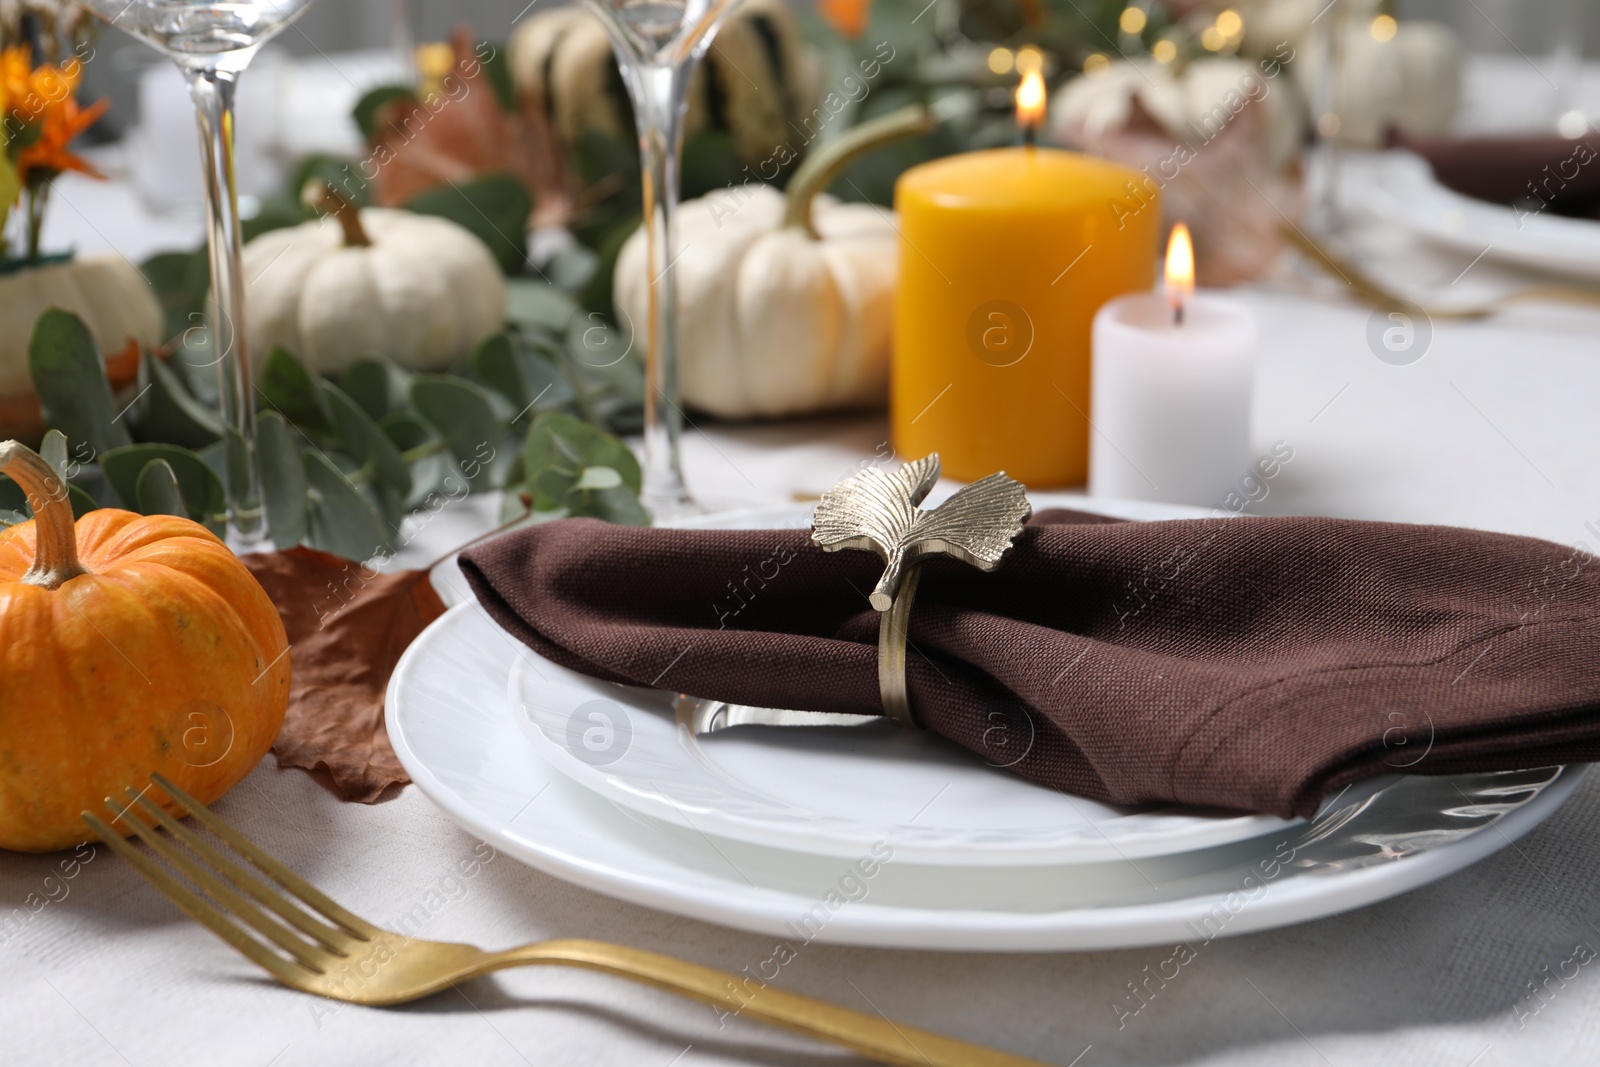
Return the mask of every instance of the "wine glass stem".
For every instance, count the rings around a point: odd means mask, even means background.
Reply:
[[[207,308],[225,432],[225,484],[229,541],[236,549],[247,550],[261,546],[267,534],[258,469],[255,460],[255,416],[252,392],[253,375],[242,327],[244,320],[244,284],[234,164],[234,101],[238,72],[209,66],[183,66],[197,114],[204,174],[211,291]]]
[[[630,83],[640,141],[644,220],[646,227],[649,277],[646,334],[646,386],[642,501],[658,519],[693,507],[681,474],[680,443],[683,419],[678,388],[676,283],[672,266],[675,259],[675,217],[679,193],[678,177],[687,89],[694,65],[694,57],[678,65],[629,64],[624,72]]]

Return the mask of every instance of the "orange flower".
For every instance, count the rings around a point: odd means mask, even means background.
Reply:
[[[40,132],[36,140],[22,149],[17,158],[19,179],[27,184],[35,171],[44,171],[46,179],[61,171],[76,170],[94,177],[104,177],[83,159],[67,150],[68,144],[80,133],[92,125],[110,105],[104,98],[87,108],[81,108],[74,97],[68,96],[44,109],[40,122]]]
[[[25,99],[29,90],[29,82],[32,69],[30,48],[26,45],[15,45],[0,51],[0,109],[8,110],[12,105]]]
[[[859,36],[867,25],[870,13],[871,0],[818,0],[818,9],[823,18],[842,36],[853,39]]]
[[[81,79],[82,65],[75,56],[60,67],[45,65],[30,69],[28,52],[25,46],[9,48],[0,56],[0,81],[4,87],[3,96],[7,110],[22,122],[34,122],[49,109],[73,96]]]

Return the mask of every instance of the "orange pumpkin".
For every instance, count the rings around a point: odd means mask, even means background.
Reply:
[[[246,568],[216,536],[189,519],[105,509],[88,513],[75,523],[61,482],[46,460],[14,441],[0,443],[0,470],[26,490],[35,519],[0,532],[0,848],[41,852],[68,847],[91,836],[79,815],[132,786],[174,812],[166,796],[149,784],[151,772],[159,772],[209,804],[244,777],[270,748],[282,723],[288,703],[290,668],[285,631],[274,605]]]

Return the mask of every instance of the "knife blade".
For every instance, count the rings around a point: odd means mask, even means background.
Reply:
[[[886,723],[884,716],[874,715],[765,708],[697,698],[682,693],[673,701],[677,724],[687,727],[694,736],[703,736],[736,726],[756,725],[778,727],[855,727]]]

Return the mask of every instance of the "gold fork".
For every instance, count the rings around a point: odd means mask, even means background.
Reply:
[[[1395,303],[1418,305],[1401,296],[1296,226],[1285,224],[1278,228],[1281,235],[1327,274],[1348,284],[1357,296],[1368,303],[1379,306]],[[1561,302],[1600,306],[1600,290],[1575,286],[1545,285],[1524,288],[1504,294],[1484,304],[1452,308],[1421,308],[1429,319],[1447,321],[1484,319],[1520,302]]]
[[[145,844],[203,892],[197,892],[118,834],[101,817],[86,811],[82,816],[103,842],[129,862],[173,903],[288,987],[341,1001],[377,1007],[409,1002],[496,970],[519,965],[556,964],[596,970],[636,980],[722,1009],[843,1046],[878,1062],[916,1067],[1045,1067],[1029,1060],[765,985],[753,990],[738,976],[651,952],[593,940],[549,940],[494,953],[470,945],[413,939],[379,928],[343,908],[158,773],[151,781],[267,879],[207,842],[140,792],[128,788],[129,802],[120,809],[107,797],[112,823],[125,818]],[[131,816],[135,807],[151,821]]]

